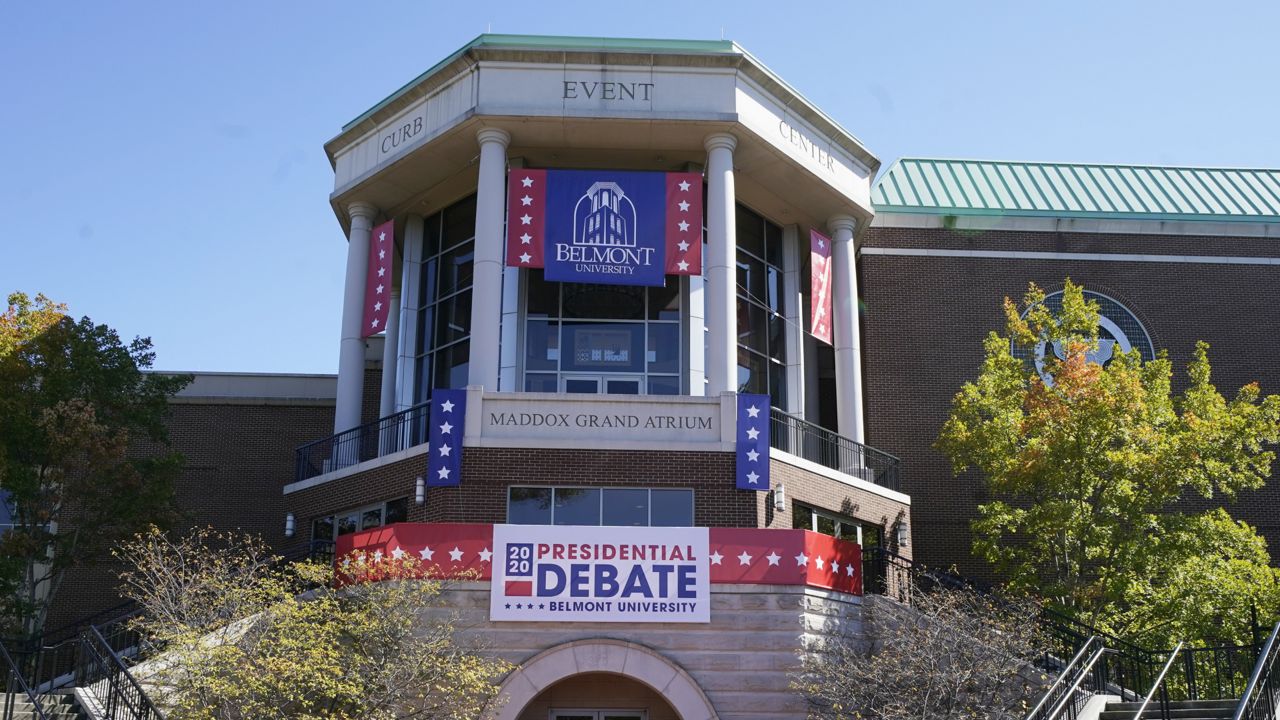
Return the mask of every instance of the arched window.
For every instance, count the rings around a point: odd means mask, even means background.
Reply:
[[[1155,360],[1154,346],[1146,329],[1131,311],[1113,298],[1094,291],[1083,290],[1084,300],[1096,303],[1099,311],[1099,348],[1090,355],[1089,360],[1105,365],[1120,352],[1138,351],[1144,361]],[[1037,371],[1044,375],[1044,359],[1050,352],[1062,359],[1063,351],[1059,346],[1051,348],[1047,342],[1041,342],[1034,347],[1028,348],[1014,343],[1011,350],[1015,356],[1036,366]],[[1054,313],[1061,311],[1063,291],[1057,291],[1046,296],[1044,303]]]

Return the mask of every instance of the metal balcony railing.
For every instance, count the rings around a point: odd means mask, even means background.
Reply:
[[[771,446],[777,449],[849,475],[857,477],[895,491],[900,491],[899,467],[900,462],[897,457],[862,444],[774,407],[771,411]]]
[[[428,439],[429,401],[329,437],[306,444],[296,449],[296,469],[294,482],[308,479],[425,443]]]

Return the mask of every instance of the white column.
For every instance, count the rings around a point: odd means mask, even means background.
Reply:
[[[688,350],[687,359],[688,394],[692,396],[703,396],[707,394],[706,367],[707,324],[705,316],[705,281],[702,275],[692,275],[687,277],[687,302],[685,306],[685,344]]]
[[[363,308],[365,297],[370,237],[372,222],[378,211],[373,205],[358,201],[349,204],[350,228],[341,330],[340,353],[336,394],[334,432],[338,433],[359,426],[363,391],[365,343],[362,337]]]
[[[862,388],[860,351],[860,323],[853,234],[857,223],[854,218],[847,216],[836,216],[829,219],[828,226],[832,234],[833,292],[833,326],[837,396],[837,415],[840,434],[862,444],[865,440],[861,392]]]
[[[412,406],[415,389],[416,353],[421,310],[419,303],[424,235],[424,218],[419,215],[410,215],[406,219],[402,247],[402,277],[400,290],[402,310],[400,321],[400,347],[397,367],[396,412]]]
[[[808,249],[808,242],[801,242],[799,228],[793,224],[782,227],[783,255],[783,314],[785,318],[786,382],[786,396],[785,411],[799,417],[805,417],[805,379],[804,327],[802,294],[801,261]]]
[[[499,353],[502,317],[506,159],[506,149],[510,141],[510,134],[498,128],[483,128],[477,134],[480,150],[477,196],[468,386],[482,386],[491,392],[499,389]]]
[[[735,193],[733,169],[733,151],[736,146],[736,138],[727,132],[707,136],[704,145],[709,154],[706,172],[707,190],[707,229],[706,286],[704,290],[709,338],[706,362],[707,394],[714,396],[726,391],[737,392],[737,348],[736,271],[735,254],[736,248]]]
[[[400,330],[400,289],[393,286],[390,295],[390,304],[384,339],[379,417],[387,417],[395,412],[397,366]]]

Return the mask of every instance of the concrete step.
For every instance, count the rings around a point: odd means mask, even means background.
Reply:
[[[1173,720],[1231,720],[1238,700],[1232,699],[1215,700],[1179,701],[1170,703],[1167,717]],[[1113,702],[1107,704],[1099,716],[1099,720],[1132,720],[1135,714],[1141,706],[1141,702]],[[1153,700],[1142,714],[1143,719],[1156,719],[1164,717],[1157,701]]]
[[[52,694],[39,697],[41,708],[47,720],[87,720],[88,716],[80,707],[73,696],[64,694]],[[34,720],[39,717],[35,714],[34,706],[25,695],[5,697],[0,696],[0,713],[7,707],[11,707],[14,720]]]

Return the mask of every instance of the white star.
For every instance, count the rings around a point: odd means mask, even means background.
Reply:
[[[441,403],[441,408],[442,412],[452,412],[454,405],[451,401],[446,399],[445,401]]]
[[[381,310],[382,304],[381,302],[377,302],[374,304],[374,308],[375,312]]]
[[[449,552],[452,561],[456,562],[461,560],[463,553],[456,545],[453,550]]]
[[[851,577],[853,576],[855,571],[855,567],[851,564],[846,564],[845,569],[846,567],[846,574]]]
[[[824,559],[819,556],[815,558],[815,563],[816,567],[820,570],[824,569],[825,562]]]
[[[758,439],[759,431],[755,428],[749,428],[746,433],[749,439],[754,440]]]
[[[682,201],[677,205],[681,211],[688,211],[690,204],[686,201]]]
[[[439,449],[439,453],[441,457],[450,456],[451,447],[447,445],[441,445]]]
[[[422,560],[426,561],[432,559],[434,553],[429,547],[425,546],[424,547],[419,554]]]
[[[378,326],[379,322],[378,318],[374,318],[371,322],[371,327],[375,328]]]
[[[690,183],[686,181],[681,181],[678,185],[681,191],[689,191]]]
[[[760,411],[758,406],[754,405],[747,409],[747,413],[749,418],[757,418]]]
[[[341,564],[344,569],[348,569],[352,562],[350,557],[344,557]]]
[[[484,562],[490,562],[493,554],[486,546],[479,554],[480,559]]]
[[[398,547],[393,550],[392,555],[393,558],[398,560],[406,556],[406,553],[402,548]]]
[[[532,237],[527,233],[523,233],[519,238],[522,244],[530,244]]]
[[[446,421],[440,426],[440,430],[442,434],[450,434],[453,427],[451,424]]]
[[[380,250],[379,253],[379,259],[385,259],[385,250]]]
[[[379,273],[377,273],[379,277],[384,277],[386,268],[384,267],[379,267],[378,272]]]
[[[677,265],[680,271],[687,271],[689,267],[689,263],[683,260],[677,263]]]
[[[526,214],[521,217],[521,223],[525,225],[530,225],[532,220],[531,216]]]
[[[376,294],[382,294],[384,289],[384,286],[380,284],[376,288]]]
[[[716,565],[721,565],[723,557],[718,551],[712,553],[709,557],[711,564]]]
[[[530,206],[532,202],[532,198],[527,195],[521,198],[522,206]]]
[[[758,462],[759,453],[754,450],[750,450],[747,452],[747,456],[750,462]]]
[[[451,471],[448,467],[441,467],[438,472],[439,479],[449,479]]]
[[[765,557],[771,566],[777,566],[781,557],[775,552],[771,551],[771,553]]]
[[[802,553],[794,556],[797,566],[806,566],[808,561],[808,557]]]
[[[381,231],[379,237],[379,242],[385,242],[386,236],[386,235],[385,231]]]
[[[818,318],[822,318],[825,314],[825,307],[820,305],[817,310],[816,314]]]
[[[376,550],[373,557],[375,563],[380,562],[384,558],[383,554],[381,550]]]
[[[740,565],[750,565],[753,557],[744,550],[738,557]]]
[[[822,239],[818,239],[818,244],[820,249],[825,249],[825,241]]]
[[[683,232],[687,231],[689,227],[689,223],[685,221],[681,221],[678,225],[680,231]]]
[[[531,187],[533,183],[533,179],[527,176],[522,179],[522,187]]]
[[[677,246],[681,252],[686,252],[689,247],[689,243],[683,240],[677,244]]]
[[[519,257],[521,264],[528,264],[531,260],[531,255],[527,253],[522,253]]]
[[[747,474],[747,478],[751,484],[758,484],[759,475],[753,471]]]

